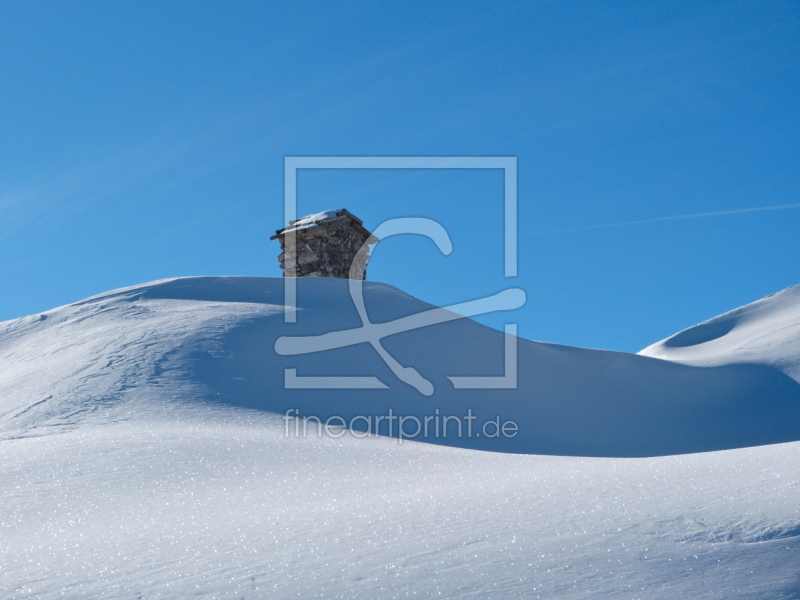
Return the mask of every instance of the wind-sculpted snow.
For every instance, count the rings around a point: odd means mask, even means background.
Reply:
[[[536,456],[481,452],[379,438],[284,438],[279,420],[257,411],[244,411],[237,417],[219,407],[200,415],[81,427],[68,433],[0,442],[0,597],[17,599],[244,598],[455,598],[638,599],[793,600],[800,591],[800,476],[800,443],[650,459],[609,459]]]
[[[284,323],[282,279],[259,278],[183,278],[119,290],[41,315],[7,323],[0,339],[3,367],[0,390],[5,390],[2,420],[7,435],[40,434],[45,427],[66,427],[85,419],[132,418],[140,411],[163,410],[172,403],[217,403],[284,414],[294,408],[298,416],[340,417],[348,423],[356,416],[376,418],[389,412],[423,419],[433,414],[463,416],[470,410],[478,424],[501,417],[518,425],[515,437],[483,437],[452,434],[416,438],[424,441],[467,448],[520,453],[597,456],[651,456],[716,450],[800,440],[800,385],[776,366],[773,351],[770,364],[711,362],[717,366],[690,366],[648,357],[518,340],[518,388],[501,390],[455,390],[447,377],[461,375],[497,375],[503,372],[504,334],[464,318],[388,336],[382,344],[401,365],[413,367],[434,384],[434,395],[427,397],[397,379],[375,350],[367,343],[299,356],[281,356],[274,349],[279,338],[317,335],[361,326],[344,280],[317,278],[299,279],[297,324]],[[384,284],[367,283],[363,291],[371,322],[382,323],[430,310],[431,306]],[[322,390],[283,389],[286,368],[304,375],[377,376],[389,389]],[[376,430],[389,434],[387,420]]]
[[[796,381],[800,381],[800,285],[792,287],[689,328],[644,349],[640,354],[692,365],[711,366],[722,364],[751,364],[766,365],[783,372]]]
[[[381,343],[401,365],[414,367],[435,386],[432,397],[400,381],[368,343],[300,356],[276,354],[275,342],[283,336],[310,336],[362,325],[343,280],[298,280],[297,324],[284,323],[282,279],[190,277],[134,286],[0,326],[0,598],[31,599],[79,598],[396,598],[403,597],[592,599],[596,598],[797,600],[800,596],[800,461],[796,336],[798,297],[793,289],[730,313],[721,320],[653,347],[671,360],[519,340],[517,390],[455,390],[448,376],[502,374],[504,334],[462,318],[386,337]],[[335,435],[293,435],[300,420],[283,417],[290,407],[304,416],[415,415],[474,413],[477,422],[498,416],[518,424],[516,437],[432,437],[420,442],[334,430]],[[434,308],[390,286],[367,282],[363,291],[370,321],[383,324]],[[308,375],[378,376],[386,390],[284,390],[286,368]]]

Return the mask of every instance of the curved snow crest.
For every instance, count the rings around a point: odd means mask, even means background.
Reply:
[[[184,300],[206,302],[220,302],[266,304],[283,307],[284,301],[283,279],[241,276],[192,276],[186,277],[168,278],[118,289],[93,296],[61,308],[65,308],[114,299],[126,299],[131,301],[141,299],[155,299]],[[313,303],[317,300],[325,300],[320,294],[324,292],[325,286],[334,285],[344,285],[341,280],[333,280],[322,278],[306,278],[299,281],[315,295],[305,298],[307,302]],[[364,290],[371,294],[395,295],[419,302],[411,296],[388,284],[364,281]]]
[[[781,371],[796,381],[800,381],[800,285],[796,285],[703,322],[673,335],[642,350],[638,354],[691,365],[712,366],[737,363],[766,365]]]
[[[169,417],[179,411],[207,411],[210,406],[234,412],[249,409],[283,415],[294,408],[303,417],[341,417],[401,415],[421,419],[438,414],[463,417],[471,410],[478,424],[498,418],[517,423],[517,436],[491,438],[456,434],[415,439],[450,446],[515,453],[593,456],[650,456],[699,452],[800,440],[800,385],[768,361],[735,364],[721,360],[713,366],[691,366],[644,356],[518,340],[518,388],[501,390],[454,390],[448,376],[495,376],[503,374],[506,335],[465,318],[388,336],[382,343],[399,364],[416,368],[434,384],[435,394],[427,398],[399,380],[369,344],[298,356],[277,355],[275,341],[283,336],[317,335],[361,326],[345,280],[318,278],[298,279],[297,324],[285,324],[283,278],[197,277],[169,279],[117,290],[35,316],[0,324],[0,437],[29,437],[89,423]],[[364,282],[365,304],[371,321],[380,324],[434,308],[386,284]],[[287,368],[303,376],[374,376],[386,383],[387,389],[334,390],[284,389]]]

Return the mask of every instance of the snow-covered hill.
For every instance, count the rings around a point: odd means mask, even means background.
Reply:
[[[800,285],[797,285],[684,330],[641,351],[639,354],[692,365],[711,366],[731,364],[754,364],[765,365],[783,372],[800,383]]]
[[[274,349],[280,336],[304,336],[360,326],[345,280],[316,278],[299,279],[297,324],[284,323],[282,279],[263,278],[184,278],[157,282],[108,293],[76,304],[4,324],[0,330],[0,356],[4,357],[0,391],[6,399],[0,414],[3,436],[16,436],[116,418],[126,418],[187,403],[218,404],[318,417],[340,416],[349,423],[354,416],[405,415],[420,418],[436,414],[462,417],[471,409],[477,425],[496,418],[517,423],[520,431],[513,437],[420,435],[417,439],[456,446],[521,453],[597,456],[642,456],[687,453],[800,440],[800,385],[788,375],[799,363],[796,345],[765,343],[765,361],[759,361],[756,347],[751,361],[706,356],[715,366],[699,368],[630,354],[519,341],[517,389],[500,390],[455,390],[447,376],[503,374],[504,335],[465,318],[386,337],[384,347],[400,364],[415,368],[434,384],[435,392],[430,398],[398,380],[369,343],[301,356],[280,356]],[[433,308],[390,286],[368,282],[363,291],[372,322],[391,321]],[[342,375],[378,377],[389,389],[339,390],[283,389],[287,367],[304,376]],[[799,301],[768,319],[771,327],[797,327]]]
[[[473,597],[610,598],[800,598],[800,475],[799,294],[795,287],[681,333],[636,355],[519,341],[519,386],[509,390],[455,390],[447,376],[502,374],[505,335],[463,318],[387,337],[383,344],[392,357],[434,383],[435,393],[427,397],[398,379],[368,343],[301,356],[279,356],[274,347],[280,336],[315,335],[361,325],[343,280],[299,279],[297,324],[284,323],[282,279],[185,277],[119,290],[38,315],[0,323],[0,598],[291,598]],[[519,427],[514,437],[431,435],[412,441],[334,431],[336,436],[294,435],[299,421],[282,417],[291,408],[304,417],[405,415],[418,417],[474,413],[476,425],[498,417]],[[384,284],[366,283],[365,301],[372,322],[385,322],[427,311],[432,307]],[[286,368],[303,375],[378,376],[387,389],[341,390],[283,389]]]

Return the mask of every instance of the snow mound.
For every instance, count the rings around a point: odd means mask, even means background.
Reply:
[[[765,334],[760,355],[757,336],[748,341],[749,364],[722,352],[714,366],[688,365],[642,356],[519,341],[519,386],[508,390],[455,390],[446,376],[502,374],[505,335],[464,318],[387,337],[385,351],[431,380],[436,392],[428,398],[400,381],[368,343],[298,357],[275,354],[280,336],[315,335],[361,324],[343,280],[298,279],[297,324],[284,323],[283,279],[202,277],[165,280],[106,293],[78,303],[0,325],[0,596],[19,600],[165,598],[291,598],[520,597],[586,600],[597,598],[794,600],[800,597],[800,443],[774,443],[798,438],[798,384],[788,374],[797,348],[776,338],[793,322],[795,291],[776,295],[783,309],[735,317],[732,329],[712,325],[664,348],[708,354],[716,342],[751,327]],[[418,442],[387,437],[290,435],[282,413],[291,406],[306,415],[403,414],[461,414],[470,407],[480,420],[498,415],[517,421],[520,434],[507,440],[451,437]],[[363,290],[370,320],[385,323],[432,308],[386,284],[366,283]],[[283,387],[287,367],[305,375],[374,375],[388,387],[370,390],[288,390]],[[751,445],[771,445],[671,456],[653,455]],[[628,456],[633,458],[545,456],[530,453]]]
[[[642,350],[639,354],[690,365],[711,366],[737,364],[754,364],[768,366],[784,373],[796,381],[800,381],[800,286],[794,286],[689,328]]]
[[[414,420],[453,415],[461,421],[437,432],[433,425],[413,439],[464,448],[519,453],[591,456],[654,456],[727,449],[800,440],[800,385],[779,366],[797,365],[796,345],[779,345],[770,337],[759,355],[756,338],[748,347],[751,360],[746,363],[706,352],[703,367],[642,356],[518,340],[518,381],[515,389],[455,389],[448,376],[498,376],[504,373],[505,334],[464,318],[391,335],[383,340],[384,350],[403,367],[417,369],[435,388],[430,398],[398,380],[383,358],[367,343],[299,356],[281,356],[274,351],[279,337],[319,335],[362,325],[344,279],[304,278],[298,280],[297,324],[284,323],[282,278],[197,277],[167,280],[118,290],[36,316],[0,324],[0,356],[4,357],[0,386],[0,437],[20,437],[114,419],[130,419],[192,405],[219,405],[326,419],[336,418],[395,438],[399,433],[380,417],[391,414],[409,418],[406,431],[415,432]],[[434,308],[390,286],[366,281],[363,290],[370,321],[389,322]],[[288,369],[302,376],[377,377],[386,389],[285,389]],[[796,290],[776,295],[781,311],[765,310],[761,316],[776,328],[798,309]],[[514,435],[497,435],[496,428],[480,431],[481,424],[497,420],[516,424]],[[469,414],[474,415],[475,432],[467,432]],[[739,322],[760,322],[762,318],[752,314]]]

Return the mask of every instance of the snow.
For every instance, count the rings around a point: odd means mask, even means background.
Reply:
[[[298,324],[284,323],[282,280],[261,278],[180,278],[118,290],[38,315],[0,324],[0,594],[4,598],[350,598],[443,597],[800,599],[800,441],[797,332],[800,298],[795,287],[718,318],[735,325],[712,340],[691,333],[660,347],[670,360],[519,340],[519,390],[453,390],[446,376],[502,373],[503,334],[465,319],[386,337],[383,345],[401,364],[415,367],[435,384],[432,398],[399,381],[367,344],[304,356],[277,356],[273,347],[280,336],[317,334],[361,325],[343,280],[311,278],[298,280]],[[519,424],[515,438],[428,438],[427,442],[376,437],[286,436],[288,407],[307,415],[408,414],[476,412],[479,421],[498,414]],[[365,303],[372,322],[389,321],[432,308],[390,286],[366,282]],[[388,390],[283,390],[285,367],[306,375],[377,375]]]
[[[340,209],[338,210],[330,210],[306,216],[298,220],[293,222],[290,226],[283,230],[284,233],[306,229],[314,227],[327,220],[336,218],[343,211]]]
[[[678,333],[641,351],[640,354],[692,365],[711,366],[736,363],[769,365],[800,382],[800,293],[800,284],[787,289],[694,326]]]

